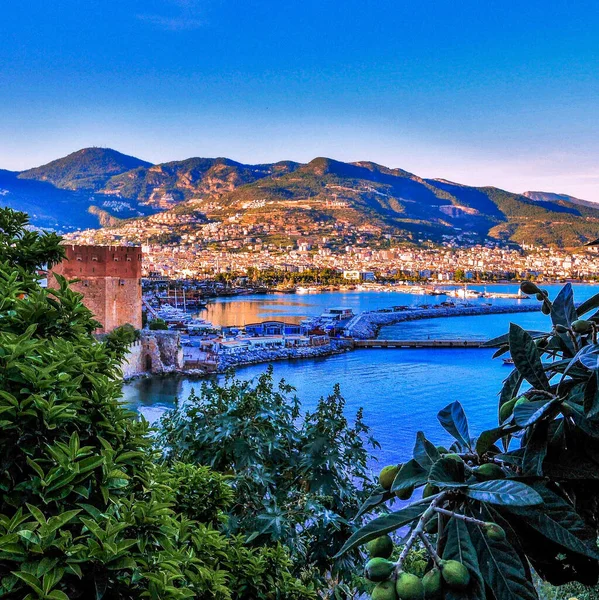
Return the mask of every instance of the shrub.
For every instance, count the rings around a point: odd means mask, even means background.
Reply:
[[[576,308],[570,284],[566,285],[553,302],[533,282],[522,283],[523,292],[537,294],[544,314],[551,316],[551,332],[527,332],[513,323],[508,334],[487,343],[497,349],[496,356],[509,351],[516,367],[505,381],[500,394],[498,426],[472,439],[465,413],[457,401],[439,411],[439,422],[455,440],[449,450],[435,446],[419,431],[411,460],[402,465],[388,489],[378,488],[365,506],[375,507],[389,500],[395,494],[413,495],[414,489],[426,486],[424,497],[397,511],[374,519],[350,537],[340,554],[406,525],[412,525],[404,549],[395,563],[391,580],[407,567],[403,561],[417,539],[425,545],[429,556],[429,569],[438,568],[443,581],[439,597],[498,600],[532,600],[538,597],[531,573],[556,586],[575,581],[587,586],[596,584],[599,572],[597,505],[599,494],[599,367],[599,312],[584,321],[583,316],[599,307],[599,293]]]
[[[160,431],[160,446],[166,460],[205,465],[230,477],[235,497],[227,525],[229,532],[242,534],[255,544],[271,544],[282,543],[290,548],[295,574],[315,580],[323,594],[339,580],[351,587],[358,553],[353,553],[339,560],[330,558],[337,552],[352,529],[348,522],[372,488],[365,466],[369,457],[365,439],[368,432],[360,411],[351,426],[344,415],[345,402],[337,385],[329,397],[321,399],[315,411],[302,417],[298,399],[289,397],[294,389],[282,381],[276,386],[273,380],[273,370],[269,369],[254,382],[242,381],[229,376],[223,385],[213,382],[202,385],[200,395],[193,394],[183,403],[163,416]]]
[[[168,329],[168,325],[164,319],[160,318],[155,318],[149,322],[149,326],[148,326],[150,330],[166,330]]]
[[[149,439],[147,423],[123,407],[119,400],[121,389],[119,358],[126,352],[117,335],[107,342],[97,342],[92,334],[98,325],[64,278],[57,277],[59,289],[41,289],[37,271],[43,264],[53,265],[63,257],[57,236],[28,232],[24,214],[0,208],[0,484],[0,599],[17,600],[121,599],[125,600],[199,598],[226,600],[249,598],[268,600],[314,598],[313,592],[290,575],[288,554],[283,547],[248,548],[240,538],[225,536],[219,528],[231,501],[222,477],[207,471],[175,464],[171,471],[156,466]],[[185,477],[197,490],[182,485]],[[198,502],[195,512],[190,504]]]

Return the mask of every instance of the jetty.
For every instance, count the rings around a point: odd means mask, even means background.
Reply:
[[[445,339],[429,340],[398,340],[376,339],[370,339],[366,340],[353,340],[352,348],[375,348],[379,349],[384,348],[402,349],[425,348],[445,348],[462,349],[466,348],[475,349],[481,348],[485,342],[484,340],[449,340]]]

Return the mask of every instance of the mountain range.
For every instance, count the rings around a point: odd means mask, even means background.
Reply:
[[[317,234],[320,224],[335,222],[383,236],[400,236],[413,241],[463,238],[471,242],[492,238],[527,243],[575,246],[599,236],[599,205],[562,194],[543,192],[512,193],[495,187],[473,187],[441,179],[425,179],[401,169],[388,168],[368,161],[349,163],[319,157],[305,164],[287,161],[270,164],[247,165],[225,158],[194,158],[155,165],[107,148],[86,148],[41,166],[21,172],[0,170],[0,203],[30,213],[33,224],[62,231],[102,226],[117,226],[127,219],[148,217],[160,212],[202,214],[203,220],[222,221],[234,217],[237,223],[298,223]]]

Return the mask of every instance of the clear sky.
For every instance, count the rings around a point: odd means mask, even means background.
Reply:
[[[31,0],[3,2],[0,26],[0,167],[18,170],[38,165],[86,146],[108,146],[156,163],[197,156],[225,156],[248,163],[289,159],[305,162],[320,155],[343,160],[371,160],[429,177],[441,177],[473,185],[495,185],[512,191],[539,190],[560,192],[599,201],[599,2],[580,0],[334,0]]]

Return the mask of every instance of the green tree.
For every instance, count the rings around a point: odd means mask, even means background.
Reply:
[[[206,465],[229,476],[235,493],[234,504],[229,514],[228,529],[233,533],[241,533],[255,544],[284,544],[289,547],[296,575],[316,580],[322,593],[328,593],[337,581],[351,586],[358,553],[348,555],[341,559],[332,559],[352,529],[348,522],[372,488],[367,472],[368,444],[377,445],[371,438],[366,439],[368,432],[360,410],[351,426],[344,414],[345,402],[337,385],[332,394],[320,400],[315,410],[302,417],[299,400],[290,396],[294,389],[283,381],[275,385],[271,366],[256,382],[242,381],[230,376],[222,386],[215,382],[203,384],[199,395],[194,394],[164,416],[161,423],[160,446],[167,460]]]
[[[450,404],[438,413],[439,422],[455,440],[449,450],[434,445],[419,431],[411,461],[390,468],[366,506],[376,507],[398,493],[410,498],[418,487],[423,489],[422,498],[399,510],[370,521],[349,539],[341,554],[406,525],[412,526],[401,554],[395,562],[375,556],[367,565],[367,574],[379,587],[372,597],[391,598],[406,592],[407,587],[426,588],[438,598],[476,600],[533,600],[539,597],[531,575],[535,572],[545,581],[557,586],[576,581],[586,587],[596,584],[599,574],[598,530],[599,466],[599,313],[585,320],[581,317],[599,308],[599,293],[576,308],[571,285],[565,285],[553,302],[532,281],[521,284],[522,292],[538,296],[544,313],[551,316],[551,332],[528,332],[512,323],[509,333],[487,343],[497,349],[496,356],[509,351],[516,367],[505,381],[500,396],[497,427],[472,438],[465,413],[458,401]],[[416,541],[423,543],[429,555],[429,572],[421,581],[406,574],[405,558]]]
[[[119,364],[125,353],[126,336],[115,335],[106,342],[97,341],[92,334],[98,324],[65,279],[57,276],[58,289],[42,289],[37,271],[44,265],[51,266],[63,258],[58,236],[28,232],[25,215],[0,208],[0,465],[0,598],[11,600],[117,599],[122,600],[195,598],[217,600],[240,600],[244,598],[303,600],[315,594],[289,574],[290,560],[284,547],[248,548],[241,537],[227,536],[221,530],[232,498],[223,476],[189,465],[157,466],[150,444],[147,423],[120,404],[121,384]]]

